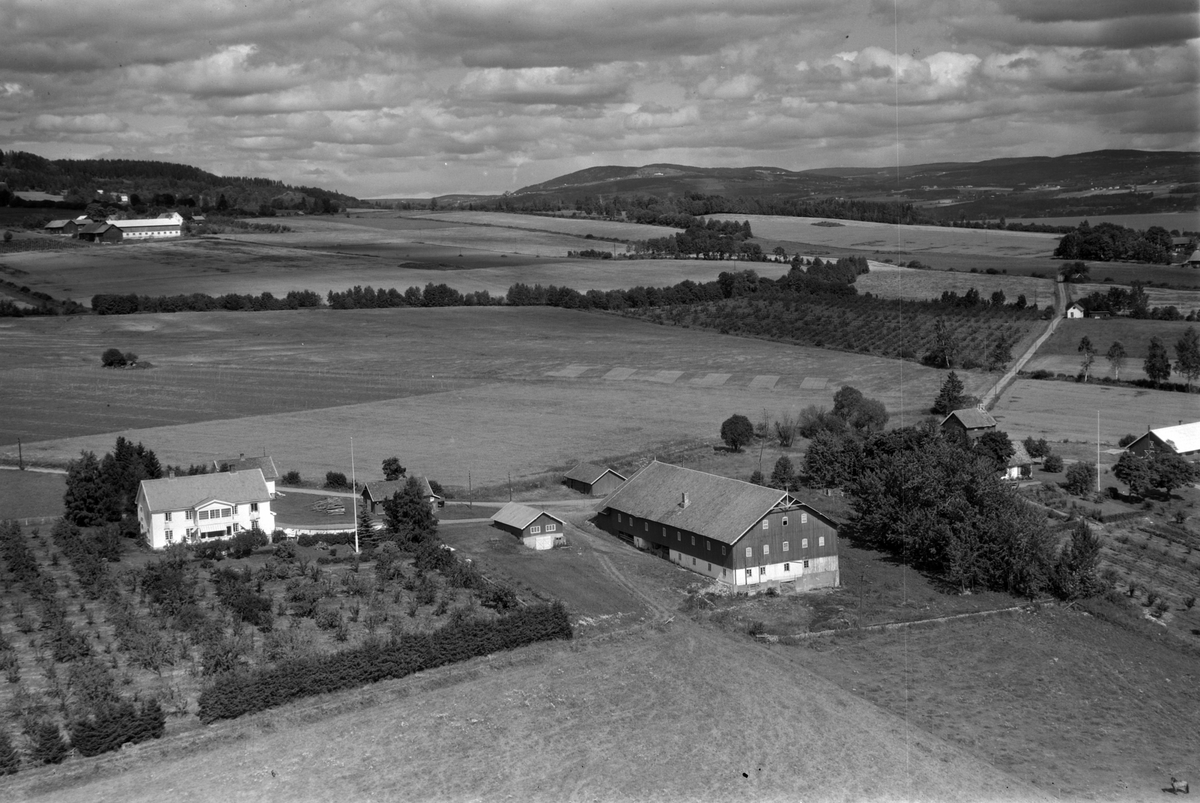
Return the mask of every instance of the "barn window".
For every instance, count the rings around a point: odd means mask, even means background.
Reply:
[[[691,544],[693,547],[695,544],[695,537],[693,534],[690,538]]]
[[[790,563],[784,563],[783,569],[785,573],[790,571]]]
[[[788,517],[783,515],[782,519],[782,523],[783,527],[788,525]]]
[[[556,524],[552,523],[547,523],[545,526],[545,532],[553,532],[556,528]]]
[[[821,547],[825,546],[825,539],[822,535],[818,540],[818,546]]]
[[[789,541],[784,540],[783,543],[782,548],[783,552],[789,552],[790,546]]]
[[[644,521],[644,531],[648,533],[649,527],[649,523],[648,521]]]
[[[712,567],[711,563],[708,563],[707,566],[709,572],[711,572],[712,571]]]
[[[763,553],[764,557],[769,556],[770,552],[770,549],[769,544],[764,544],[763,547]]]
[[[692,565],[695,566],[696,564],[696,559],[694,556],[692,559]]]
[[[769,520],[765,519],[762,522],[762,529],[765,530],[769,529]]]
[[[681,535],[680,531],[677,530],[677,542],[680,541],[681,541]]]
[[[765,575],[765,568],[767,567],[759,567],[759,575],[761,576]]]
[[[619,511],[617,514],[617,519],[618,523],[622,523],[622,515]]]
[[[711,551],[711,541],[706,539],[706,549],[707,551]]]
[[[537,534],[541,532],[541,526],[535,525],[530,527],[530,534]]]
[[[747,546],[749,547],[746,547],[746,556],[748,559],[753,558],[753,552],[752,547]]]
[[[808,560],[804,560],[803,563],[803,568],[809,568],[809,562]]]
[[[752,569],[747,568],[745,571],[745,575],[748,581],[753,576],[752,573]]]
[[[802,549],[807,549],[808,547],[808,540],[809,539],[806,538],[802,539]]]
[[[802,511],[801,516],[801,524],[806,524],[808,521],[808,514]]]
[[[722,555],[726,555],[726,553],[727,547],[723,545],[721,548],[721,551]]]
[[[667,535],[667,531],[665,525],[663,525],[662,528],[662,536],[665,538]]]

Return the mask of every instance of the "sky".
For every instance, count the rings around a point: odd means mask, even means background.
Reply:
[[[332,189],[360,197],[500,193],[597,165],[771,166],[795,170],[835,166],[874,166],[1070,153],[1110,148],[1200,151],[1200,7],[1197,0],[445,0],[84,0],[0,0],[0,149],[29,151],[50,158],[138,158],[191,164],[219,174],[257,176]]]

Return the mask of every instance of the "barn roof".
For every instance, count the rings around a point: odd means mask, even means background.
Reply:
[[[73,221],[66,219],[61,219],[59,220],[53,220],[48,223],[44,226],[44,229],[62,228]]]
[[[491,517],[491,521],[519,529],[523,529],[528,526],[540,516],[545,515],[554,519],[565,526],[565,521],[545,511],[515,502],[509,502]]]
[[[271,456],[249,456],[241,455],[237,458],[220,458],[212,462],[213,471],[242,471],[256,468],[261,470],[265,480],[270,481],[277,480],[280,476]]]
[[[270,496],[261,469],[247,471],[214,473],[141,481],[139,495],[144,495],[151,512],[182,510],[196,507],[213,500],[235,504],[270,501]]]
[[[81,234],[103,234],[113,227],[111,223],[105,222],[93,222],[82,227],[79,232]]]
[[[1200,249],[1196,249],[1186,261],[1187,264],[1200,263]]]
[[[1188,454],[1193,452],[1200,451],[1200,421],[1191,423],[1154,429],[1138,440],[1152,435],[1164,443],[1172,447],[1177,454]]]
[[[622,480],[626,479],[623,475],[607,467],[584,462],[579,464],[566,473],[565,477],[568,479],[589,484],[593,484],[607,473],[611,472]]]
[[[997,422],[987,411],[977,407],[973,407],[953,411],[941,422],[942,426],[953,417],[967,430],[993,427],[997,426]]]
[[[777,508],[801,506],[817,515],[832,526],[836,524],[784,491],[660,462],[652,462],[632,477],[598,504],[597,510],[613,509],[641,518],[702,535],[722,543],[733,544],[768,513]]]

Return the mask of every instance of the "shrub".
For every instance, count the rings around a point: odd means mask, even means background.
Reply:
[[[1093,463],[1082,461],[1074,464],[1066,470],[1066,481],[1064,485],[1067,491],[1076,496],[1084,496],[1090,493],[1096,483],[1096,469]]]
[[[165,713],[156,699],[150,699],[137,710],[133,703],[126,701],[105,707],[84,718],[73,721],[69,727],[72,744],[84,756],[93,756],[118,749],[126,743],[138,743],[152,739],[161,738],[165,730]]]
[[[315,622],[318,627],[323,630],[333,630],[342,625],[342,619],[339,611],[332,608],[322,608],[317,614],[315,618]]]
[[[17,773],[20,768],[20,760],[19,755],[6,731],[0,730],[0,777]]]
[[[52,722],[44,720],[32,724],[26,731],[32,742],[30,753],[31,760],[37,764],[57,764],[62,762],[69,753],[70,747],[61,734],[57,725]]]
[[[1061,472],[1063,468],[1063,461],[1061,456],[1051,453],[1044,457],[1043,468],[1046,472],[1055,473]]]
[[[1119,439],[1118,444],[1119,447],[1124,448],[1128,446],[1136,440],[1137,436],[1133,434],[1126,434]]]
[[[1194,595],[1184,598],[1184,605],[1187,610],[1191,610],[1194,606],[1196,602],[1196,597]]]
[[[332,489],[349,489],[349,482],[344,472],[330,471],[326,473],[324,487]]]
[[[125,366],[127,362],[125,355],[119,349],[113,348],[109,348],[104,351],[101,356],[102,366],[108,368]]]
[[[290,470],[283,475],[281,479],[281,485],[298,486],[303,482],[299,471],[294,470]]]

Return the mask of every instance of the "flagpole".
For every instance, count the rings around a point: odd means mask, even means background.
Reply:
[[[352,503],[354,531],[355,535],[355,554],[359,553],[359,540],[357,516],[357,493],[355,473],[353,438],[351,435],[350,441],[351,449],[352,471],[352,495],[353,499]]]

